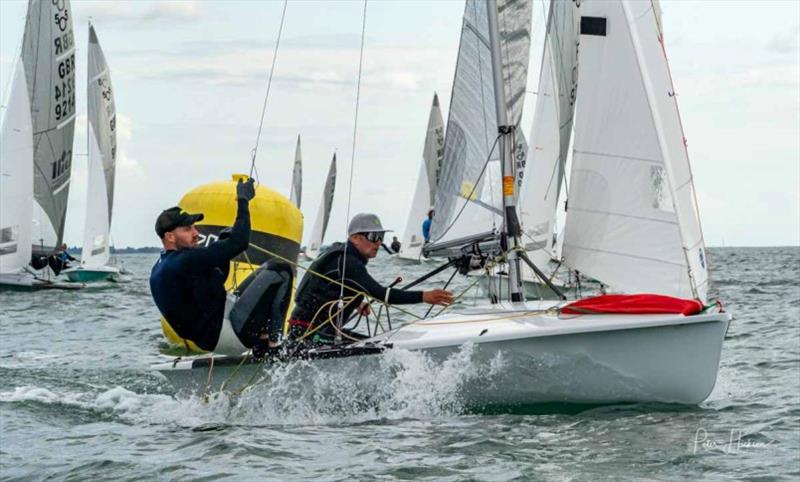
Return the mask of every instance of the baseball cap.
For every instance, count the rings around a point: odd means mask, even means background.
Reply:
[[[163,238],[165,233],[172,231],[179,227],[190,226],[204,218],[204,214],[191,214],[184,211],[178,206],[177,206],[164,210],[158,217],[155,226],[155,231],[160,238]]]
[[[381,233],[393,231],[391,230],[384,229],[377,215],[369,213],[361,213],[355,215],[351,220],[348,227],[348,236],[359,233],[379,232]]]

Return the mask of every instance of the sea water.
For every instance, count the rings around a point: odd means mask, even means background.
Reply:
[[[355,480],[515,480],[799,478],[800,468],[800,248],[719,248],[708,250],[714,282],[711,297],[720,299],[734,317],[723,347],[718,382],[709,399],[698,406],[627,404],[589,407],[553,406],[482,412],[464,406],[457,395],[460,384],[488,379],[498,367],[472,366],[468,347],[441,364],[415,353],[390,353],[380,369],[358,380],[343,376],[322,377],[290,367],[277,368],[269,385],[256,386],[238,396],[220,395],[207,399],[177,392],[148,366],[169,359],[146,279],[156,255],[128,255],[119,258],[133,274],[123,283],[98,285],[76,292],[0,292],[0,477],[4,480],[215,480]],[[423,275],[434,264],[414,265],[383,255],[370,263],[370,271],[383,282]],[[457,276],[451,286],[457,293],[472,282]],[[449,276],[441,274],[426,286],[442,286]],[[394,324],[409,316],[393,312]]]

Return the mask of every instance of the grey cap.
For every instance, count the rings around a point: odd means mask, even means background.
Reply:
[[[389,232],[393,230],[384,229],[377,215],[369,213],[361,213],[355,215],[351,220],[348,227],[348,236],[359,233],[378,232]]]

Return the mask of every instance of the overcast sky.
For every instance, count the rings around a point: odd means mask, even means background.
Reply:
[[[91,16],[111,69],[118,114],[118,163],[112,236],[117,247],[158,245],[153,229],[155,216],[193,187],[248,170],[283,2],[269,1],[72,1],[77,46],[78,85],[85,85],[87,21]],[[800,245],[800,1],[662,1],[666,44],[683,119],[707,244],[734,246]],[[431,98],[438,91],[444,107],[448,106],[464,2],[373,1],[368,6],[361,103],[355,158],[351,213],[375,211],[387,226],[402,233],[419,164]],[[301,134],[304,163],[303,210],[307,233],[314,221],[327,168],[334,150],[338,150],[339,176],[334,209],[326,240],[342,239],[345,230],[362,3],[326,1],[289,2],[257,163],[261,182],[288,196],[296,136]],[[0,93],[5,101],[24,26],[26,1],[0,0]],[[65,237],[70,246],[82,243],[86,184],[86,157],[75,156]],[[542,3],[534,2],[534,39],[529,86],[536,86],[545,12]],[[85,87],[77,95],[76,153],[85,153]],[[534,97],[527,98],[523,127],[529,133]]]

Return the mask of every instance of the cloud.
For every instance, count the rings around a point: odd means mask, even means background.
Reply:
[[[142,52],[142,67],[138,74],[139,78],[151,80],[190,80],[212,85],[263,85],[268,77],[273,53],[272,49],[242,45],[228,50],[194,51],[192,46],[171,52]],[[354,85],[357,79],[358,48],[282,47],[278,55],[273,81],[279,83],[290,84],[299,89],[337,88],[343,85]],[[441,69],[451,67],[441,63],[441,51],[430,48],[375,47],[366,49],[361,86],[403,91],[417,90],[430,81],[440,78]]]
[[[116,22],[136,24],[150,22],[159,22],[182,23],[199,21],[203,16],[201,2],[193,0],[178,1],[163,0],[145,5],[134,2],[91,2],[80,6],[80,19],[90,18],[107,23]]]
[[[792,29],[777,33],[773,37],[766,45],[767,50],[781,54],[796,54],[800,49],[800,23]]]

